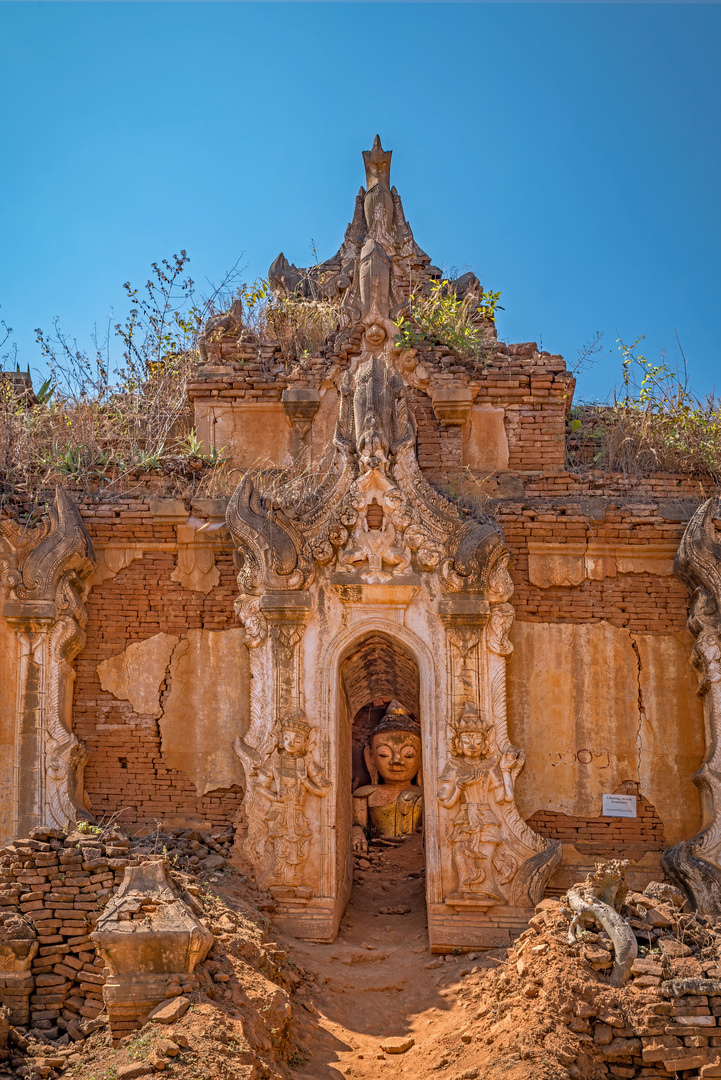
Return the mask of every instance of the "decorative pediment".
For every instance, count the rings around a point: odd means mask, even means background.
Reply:
[[[354,375],[346,373],[342,383],[334,443],[334,459],[324,481],[313,492],[299,491],[291,476],[286,495],[282,489],[263,496],[248,473],[229,502],[227,520],[238,551],[241,593],[257,593],[269,589],[306,589],[322,565],[340,574],[355,575],[366,584],[383,583],[408,574],[437,573],[446,591],[482,593],[494,602],[504,602],[513,592],[507,572],[508,550],[494,524],[471,518],[429,485],[422,475],[415,453],[415,430],[401,375],[390,371],[384,358],[374,354],[359,362]]]

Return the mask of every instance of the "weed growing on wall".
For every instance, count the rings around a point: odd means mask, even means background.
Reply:
[[[302,359],[315,354],[326,342],[330,334],[340,327],[340,303],[322,299],[307,299],[295,296],[285,297],[275,297],[264,307],[258,329],[260,337],[275,342],[281,346],[284,354],[293,359]]]
[[[424,343],[445,345],[463,359],[483,358],[492,343],[488,334],[488,326],[495,324],[496,310],[503,310],[499,302],[501,292],[473,292],[459,298],[448,279],[431,282],[427,293],[409,296],[409,312],[407,317],[402,315],[395,324],[398,328],[397,343],[405,347],[414,347]]]

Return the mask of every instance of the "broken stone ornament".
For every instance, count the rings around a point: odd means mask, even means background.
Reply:
[[[369,745],[365,747],[364,756],[373,783],[357,788],[353,793],[353,849],[357,852],[367,852],[367,837],[369,833],[386,837],[398,837],[410,835],[420,829],[422,822],[422,791],[417,781],[421,767],[421,750],[420,727],[398,701],[394,700],[389,703],[385,714],[372,732]]]
[[[0,1005],[7,1007],[10,1012],[10,1024],[25,1026],[30,1022],[30,996],[36,983],[29,969],[38,950],[38,944],[34,927],[20,914],[13,912],[5,915],[0,915]]]
[[[627,893],[625,875],[629,864],[627,860],[613,860],[608,863],[597,863],[595,871],[587,876],[584,882],[575,885],[568,891],[566,899],[574,914],[568,933],[569,943],[574,944],[579,933],[579,923],[583,917],[589,917],[596,921],[608,934],[614,946],[614,965],[611,975],[611,985],[619,987],[625,984],[630,977],[633,964],[637,957],[638,949],[636,938],[631,927],[619,912]]]
[[[195,966],[204,959],[214,943],[214,938],[176,894],[167,875],[164,860],[127,868],[123,881],[99,918],[96,930],[91,936],[110,969],[110,974],[103,989],[112,1035],[116,1038],[144,1023],[152,1010],[167,997],[166,988],[170,981],[189,986]]]

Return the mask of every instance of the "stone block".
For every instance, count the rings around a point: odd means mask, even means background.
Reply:
[[[470,423],[464,433],[463,452],[463,463],[476,473],[504,472],[509,466],[509,446],[505,426],[505,409],[487,404],[474,404],[470,413]],[[502,485],[499,479],[498,494],[500,498],[509,497],[518,497],[523,495],[523,485],[518,479],[516,485]]]
[[[444,425],[465,425],[471,413],[472,403],[472,394],[469,388],[463,387],[439,388],[433,387],[431,393],[432,402],[434,412],[438,420]]]
[[[411,1036],[405,1037],[389,1038],[381,1041],[381,1048],[385,1053],[392,1054],[401,1054],[406,1052],[415,1045],[415,1041]]]
[[[187,1011],[190,1006],[190,1000],[186,997],[181,995],[165,1000],[149,1013],[148,1018],[149,1021],[161,1024],[170,1024],[180,1019]]]

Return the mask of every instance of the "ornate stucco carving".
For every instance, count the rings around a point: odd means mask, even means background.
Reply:
[[[347,703],[338,687],[338,666],[346,662],[345,648],[360,648],[374,632],[397,642],[413,624],[409,656],[423,668],[418,719],[421,732],[430,936],[434,947],[472,946],[479,939],[479,919],[495,908],[495,927],[482,939],[501,944],[512,926],[520,930],[560,857],[560,843],[546,841],[526,826],[516,807],[514,785],[525,755],[510,743],[506,713],[506,664],[512,648],[507,636],[513,619],[509,550],[492,520],[461,508],[425,480],[416,456],[416,425],[405,388],[424,384],[411,350],[396,349],[394,320],[409,296],[440,274],[415,244],[397,193],[389,185],[390,155],[376,142],[365,158],[366,176],[344,244],[335,260],[305,272],[278,256],[269,276],[276,293],[308,298],[339,297],[345,328],[361,346],[346,370],[334,375],[338,411],[331,451],[315,474],[308,467],[307,428],[297,430],[294,468],[281,475],[246,473],[227,506],[227,522],[236,548],[239,594],[235,609],[246,631],[252,677],[249,728],[233,745],[247,775],[243,852],[255,869],[258,881],[275,892],[277,917],[290,932],[318,940],[331,940],[350,889],[351,816]],[[467,765],[455,736],[446,740],[443,719],[456,723],[465,708],[474,708],[485,735],[476,787],[466,782]],[[292,763],[283,742],[283,725],[306,708],[318,727]],[[283,402],[291,422],[306,425],[315,402],[295,391]],[[473,886],[485,857],[491,892],[484,899]],[[486,844],[474,870],[462,852]],[[494,837],[484,840],[482,813],[493,816]],[[452,286],[461,291],[479,286],[472,275]],[[454,413],[446,421],[461,422],[454,394]]]
[[[384,151],[377,134],[371,150],[363,152],[366,182],[356,197],[353,216],[339,250],[332,258],[311,268],[299,268],[289,262],[281,252],[268,271],[269,285],[277,296],[294,296],[309,299],[339,300],[342,322],[346,332],[359,323],[367,328],[367,339],[376,348],[384,339],[393,340],[397,332],[392,322],[406,307],[409,293],[422,294],[430,281],[442,279],[441,269],[431,265],[430,257],[418,246],[404,213],[400,194],[390,184],[391,151]],[[467,273],[451,282],[449,286],[459,297],[479,288],[479,282],[473,273]]]
[[[312,898],[314,890],[305,873],[313,830],[304,810],[308,796],[322,798],[327,795],[330,784],[324,771],[314,758],[311,743],[314,730],[300,709],[280,721],[272,743],[262,754],[237,739],[236,751],[244,758],[251,783],[248,810],[249,829],[244,845],[244,852],[256,871],[258,885],[287,902],[304,904]]]
[[[20,651],[17,720],[18,767],[23,783],[16,784],[14,816],[15,828],[28,829],[38,825],[65,826],[78,816],[88,816],[83,793],[83,771],[89,753],[72,732],[72,685],[75,677],[72,663],[84,645],[86,617],[84,603],[95,564],[93,546],[75,504],[59,487],[46,519],[29,531],[10,518],[0,519],[0,576],[7,593],[2,613],[18,635]]]
[[[449,756],[439,779],[437,797],[448,818],[448,832],[454,883],[446,893],[444,903],[455,910],[496,907],[531,907],[541,900],[545,885],[561,858],[561,842],[545,840],[528,827],[520,816],[515,801],[515,781],[524,766],[525,753],[511,743],[508,733],[506,703],[506,662],[513,649],[507,635],[513,620],[513,608],[508,602],[491,606],[488,617],[450,610],[444,617],[447,637]]]
[[[674,565],[674,572],[686,584],[691,594],[688,627],[695,639],[691,655],[691,661],[699,677],[698,693],[703,702],[707,743],[705,758],[693,779],[699,790],[702,813],[702,828],[695,837],[666,850],[663,857],[663,865],[668,875],[687,892],[695,906],[704,913],[721,915],[721,540],[716,524],[721,516],[721,498],[717,497],[701,505],[689,521],[680,544]]]
[[[360,362],[354,377],[347,374],[342,383],[334,443],[335,457],[318,489],[298,495],[296,485],[290,484],[288,498],[277,492],[272,496],[259,494],[253,475],[248,472],[228,503],[227,522],[239,553],[241,594],[256,595],[266,590],[305,590],[311,585],[319,566],[329,566],[341,573],[358,573],[364,582],[379,582],[410,573],[438,571],[443,588],[451,592],[482,592],[501,604],[512,594],[507,571],[508,549],[494,525],[468,517],[424,480],[415,455],[415,433],[401,375],[390,371],[383,357],[372,355]]]
[[[171,580],[176,581],[187,589],[207,594],[220,582],[219,571],[215,563],[215,555],[213,544],[221,527],[217,524],[201,523],[198,519],[192,518],[187,523],[175,525],[178,541],[178,554],[177,565],[171,576]]]

